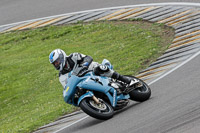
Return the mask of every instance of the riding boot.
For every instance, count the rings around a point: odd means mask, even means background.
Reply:
[[[127,84],[126,87],[129,88],[133,87],[134,84],[138,82],[140,81],[135,80],[131,80],[131,79],[125,76],[118,74],[120,73],[114,72],[111,78],[119,80]]]
[[[119,74],[120,73],[114,72],[111,78],[119,80],[127,84],[130,84],[131,83],[131,79],[128,78],[124,76]]]

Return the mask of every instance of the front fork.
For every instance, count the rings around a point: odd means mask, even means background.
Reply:
[[[95,96],[93,94],[92,98],[97,104],[101,104],[100,103],[99,99]]]
[[[96,102],[94,103],[100,104],[101,103],[97,97],[92,93],[94,92],[89,91],[88,92],[81,96],[78,101],[78,106],[82,100],[87,97],[92,97],[92,99]]]

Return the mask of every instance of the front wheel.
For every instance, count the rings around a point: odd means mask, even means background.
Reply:
[[[130,99],[135,101],[142,102],[143,102],[149,99],[151,95],[151,90],[150,88],[144,81],[133,76],[125,76],[131,78],[138,79],[140,83],[142,86],[135,89],[129,93],[130,97]]]
[[[80,104],[80,108],[87,114],[95,118],[102,120],[106,120],[112,118],[114,113],[113,108],[112,109],[111,105],[100,99],[100,104],[98,104],[91,98],[86,98],[82,100]]]

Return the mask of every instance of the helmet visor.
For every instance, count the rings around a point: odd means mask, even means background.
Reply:
[[[58,55],[60,56],[52,63],[57,70],[59,70],[62,64],[64,64],[64,55],[62,53]]]
[[[60,60],[57,60],[52,63],[57,70],[60,68],[60,63],[61,65]]]

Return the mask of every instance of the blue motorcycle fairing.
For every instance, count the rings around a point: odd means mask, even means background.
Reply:
[[[69,73],[69,74],[67,83],[64,90],[63,89],[63,93],[64,101],[67,103],[72,104],[76,106],[73,102],[74,95],[76,92],[76,88],[77,86],[83,88],[85,88],[80,85],[77,84],[82,84],[86,83],[87,85],[87,82],[82,83],[82,81],[88,81],[91,77],[94,78],[93,74],[92,73],[92,72],[87,73],[84,77],[79,77],[71,74],[72,72]],[[93,82],[95,81],[90,80]],[[95,88],[97,87],[92,86]]]
[[[86,79],[87,80],[84,80],[77,85],[78,87],[82,88],[86,88],[90,90],[93,90],[98,91],[104,93],[110,90],[110,88],[113,88],[109,86],[108,87],[109,81],[110,80],[106,77],[93,76],[93,77],[88,76]]]
[[[130,97],[127,93],[127,95],[120,94],[122,95],[117,96],[117,92],[113,87],[109,86],[110,80],[108,77],[102,77],[93,75],[93,73],[92,72],[88,72],[84,77],[79,77],[74,75],[70,75],[68,79],[68,81],[63,92],[64,101],[75,106],[79,106],[80,102],[85,98],[87,97],[91,97],[94,95],[92,91],[95,91],[100,92],[104,94],[108,97],[109,100],[111,105],[114,107],[116,106],[118,100],[124,99],[128,99]],[[77,87],[81,87],[79,88],[90,90],[90,91],[84,94],[80,97],[79,98],[77,102],[74,102],[75,98],[75,94],[77,90]],[[78,105],[77,103],[78,101]]]
[[[87,88],[87,89],[96,91],[101,92],[107,95],[112,106],[115,107],[117,103],[117,91],[115,89],[108,85],[109,83],[109,78],[106,77],[92,76],[92,78],[88,76],[89,77],[85,80],[84,80],[77,85],[79,87],[85,89],[83,88]],[[98,79],[97,81],[94,79]],[[81,98],[80,102],[82,100]],[[79,106],[79,103],[78,104]]]
[[[109,90],[110,91],[105,94],[108,96],[108,97],[110,101],[112,106],[115,107],[117,103],[117,99],[118,101],[117,96],[117,91],[113,88],[112,88]],[[111,94],[112,94],[112,95],[111,96]]]
[[[70,75],[72,76],[69,78],[64,90],[63,89],[63,93],[64,101],[70,104],[74,103],[72,101],[72,99],[76,91],[76,89],[77,85],[80,81],[85,79],[85,77],[81,77],[81,78],[74,75]]]
[[[84,98],[88,97],[92,97],[94,95],[93,92],[90,91],[81,96],[78,100],[78,105],[77,103],[78,107],[80,103]]]
[[[112,92],[113,90],[113,97],[108,91],[106,94],[108,97],[110,101],[112,106],[115,107],[117,103],[118,98],[117,100],[117,98],[120,96],[117,96],[117,93],[115,89],[111,89]],[[88,97],[92,97],[94,94],[94,93],[90,91],[86,93],[79,98],[77,106],[78,104],[78,107],[80,103],[84,98]]]
[[[121,94],[122,95],[117,96],[117,100],[128,99],[130,98],[130,95],[129,94],[125,95]]]

